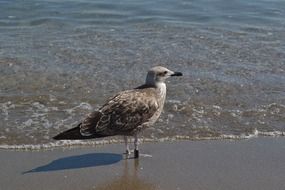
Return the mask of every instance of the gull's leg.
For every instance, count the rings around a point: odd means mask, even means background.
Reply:
[[[134,153],[134,158],[138,158],[139,156],[138,143],[139,143],[138,140],[138,136],[136,133],[134,136],[134,148],[135,146]]]
[[[129,147],[128,143],[128,139],[127,136],[124,136],[124,141],[126,149],[126,154],[129,155],[131,153]]]

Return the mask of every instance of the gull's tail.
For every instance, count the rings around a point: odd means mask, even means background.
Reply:
[[[107,135],[98,134],[94,134],[87,136],[83,136],[80,131],[80,128],[81,122],[78,126],[63,132],[53,137],[54,140],[81,140],[86,139],[99,138],[109,136]]]

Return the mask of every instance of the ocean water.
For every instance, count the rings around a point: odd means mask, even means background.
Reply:
[[[144,141],[156,141],[186,139],[248,138],[260,135],[283,136],[285,131],[285,0],[234,0],[230,1],[220,0],[153,0],[137,1],[123,0],[119,1],[109,0],[100,1],[84,0],[1,0],[0,6],[0,148],[50,148],[54,146],[113,143],[119,141],[117,137],[96,141],[54,142],[51,137],[62,131],[75,126],[88,113],[98,108],[110,96],[121,90],[134,88],[144,82],[146,73],[149,68],[156,65],[162,65],[176,71],[182,71],[185,76],[169,80],[167,84],[168,90],[164,112],[155,126],[144,131],[141,136]]]

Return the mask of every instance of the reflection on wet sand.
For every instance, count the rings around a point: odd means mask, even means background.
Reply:
[[[108,181],[103,184],[96,187],[95,189],[100,190],[153,190],[157,189],[155,185],[148,182],[141,178],[140,179],[139,172],[140,169],[139,164],[139,159],[126,159],[125,161],[122,175],[117,178],[113,179],[112,181]]]

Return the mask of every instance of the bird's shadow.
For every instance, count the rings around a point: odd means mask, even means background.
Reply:
[[[90,153],[88,154],[87,154],[72,156],[61,158],[54,160],[46,165],[40,166],[28,171],[22,172],[22,174],[32,173],[39,172],[46,172],[63,170],[83,168],[101,166],[106,165],[110,165],[118,162],[124,158],[121,154],[105,153]]]

